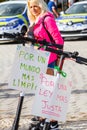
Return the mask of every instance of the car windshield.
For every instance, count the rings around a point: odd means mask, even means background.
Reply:
[[[17,4],[1,4],[0,7],[0,16],[12,16],[20,14],[23,12],[26,5],[27,4],[21,4],[15,3]]]
[[[75,4],[77,5],[73,5],[65,11],[65,14],[76,14],[83,13],[87,13],[87,4]]]

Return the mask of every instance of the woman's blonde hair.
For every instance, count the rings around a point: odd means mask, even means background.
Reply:
[[[32,13],[31,15],[30,9],[30,5],[33,4],[34,4],[40,7],[41,9],[41,14],[39,15],[43,15],[44,13],[44,12],[48,11],[47,5],[45,1],[43,0],[28,0],[28,4],[27,2],[28,6],[28,17],[31,25],[32,24],[36,21],[36,18],[35,17]]]

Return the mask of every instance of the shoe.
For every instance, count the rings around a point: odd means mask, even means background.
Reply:
[[[55,122],[50,122],[50,130],[59,130],[58,126],[59,128],[59,126],[57,121],[53,121]]]
[[[40,122],[40,127],[39,125],[40,130],[43,129],[45,121],[45,119],[42,119]]]
[[[39,117],[35,116],[31,119],[32,124],[36,124],[39,123]]]
[[[34,116],[31,120],[31,122],[29,126],[29,129],[27,130],[39,130],[39,123],[40,125],[39,117]]]
[[[41,119],[43,120],[38,120],[40,121],[36,124],[37,125],[33,127],[32,130],[43,130],[44,125],[45,121],[45,119]]]

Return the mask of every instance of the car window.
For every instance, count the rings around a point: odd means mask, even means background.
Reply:
[[[2,4],[4,5],[0,5],[0,16],[12,16],[20,14],[24,11],[26,4]]]
[[[66,14],[74,14],[83,13],[87,13],[87,4],[77,4],[79,5],[74,5],[70,7],[70,8],[65,11]]]

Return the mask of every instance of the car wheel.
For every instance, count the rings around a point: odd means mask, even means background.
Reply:
[[[21,30],[21,32],[24,36],[27,31],[27,27],[25,26],[23,26]]]

